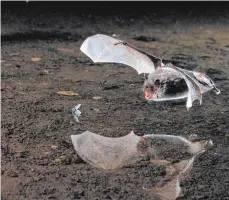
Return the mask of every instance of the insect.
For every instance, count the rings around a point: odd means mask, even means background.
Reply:
[[[220,90],[216,88],[215,84],[208,76],[204,74],[199,72],[186,70],[181,68],[177,67],[170,63],[166,64],[163,63],[162,59],[139,49],[126,42],[116,39],[106,35],[100,34],[95,35],[87,38],[82,44],[80,49],[84,53],[89,57],[96,63],[100,63],[104,62],[109,63],[118,63],[127,65],[133,68],[140,74],[148,74],[148,76],[144,83],[143,88],[145,95],[145,99],[149,100],[158,101],[162,101],[180,99],[187,98],[186,106],[188,110],[192,105],[193,101],[198,100],[201,105],[202,99],[202,94],[212,89],[218,94],[220,93]]]
[[[81,116],[81,111],[79,109],[81,105],[82,104],[80,104],[76,105],[73,109],[72,107],[72,113],[75,120],[79,123],[79,121],[78,117]]]

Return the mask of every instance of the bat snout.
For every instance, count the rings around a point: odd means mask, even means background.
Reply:
[[[149,88],[145,88],[144,91],[145,95],[145,99],[149,100],[152,99],[153,93]]]

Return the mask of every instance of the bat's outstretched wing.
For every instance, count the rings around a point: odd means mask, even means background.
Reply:
[[[158,61],[161,61],[161,59],[156,57],[137,48],[125,42],[105,35],[99,34],[97,34],[86,39],[81,46],[80,50],[86,54],[89,57],[96,63],[100,62],[115,63],[119,63],[124,64],[130,66],[135,69],[138,73],[138,74],[145,73],[152,73],[155,69],[156,65]]]
[[[220,93],[220,90],[216,88],[216,87],[213,81],[207,76],[205,74],[193,71],[191,71],[179,68],[170,63],[165,66],[173,69],[179,72],[184,79],[188,87],[187,101],[186,106],[188,109],[193,106],[192,105],[193,101],[198,100],[199,100],[201,105],[202,101],[202,93],[206,92],[212,89],[214,89],[217,95],[218,94]]]
[[[179,70],[183,72],[186,76],[188,76],[199,86],[201,93],[207,92],[208,91],[212,89],[213,89],[216,94],[220,94],[220,90],[217,88],[216,87],[214,83],[210,77],[209,77],[205,74],[200,72],[192,71],[187,70],[179,68]],[[177,66],[176,68],[178,68]]]
[[[189,75],[189,74],[186,73],[181,69],[175,66],[170,63],[171,64],[167,64],[166,67],[169,67],[174,69],[178,71],[183,77],[188,87],[188,94],[187,99],[186,106],[189,110],[190,107],[192,107],[192,102],[196,100],[196,99],[200,101],[200,105],[202,102],[202,95],[200,89],[200,88],[196,83]]]

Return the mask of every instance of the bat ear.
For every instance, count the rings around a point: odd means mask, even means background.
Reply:
[[[147,80],[148,80],[148,76],[144,73],[144,79]]]

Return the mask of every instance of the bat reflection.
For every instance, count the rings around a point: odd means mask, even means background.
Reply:
[[[162,165],[166,166],[166,175],[155,187],[146,189],[148,191],[159,197],[163,200],[174,200],[181,195],[180,181],[184,180],[187,176],[192,167],[195,157],[210,148],[213,144],[211,140],[204,140],[193,142],[180,136],[151,134],[140,136],[135,135],[133,131],[126,136],[114,138],[106,137],[87,131],[77,135],[71,135],[71,139],[74,147],[78,155],[86,162],[92,165],[92,166],[106,170],[112,170],[127,166],[128,165],[132,165],[140,161],[145,158],[149,158],[148,161],[158,165]]]

